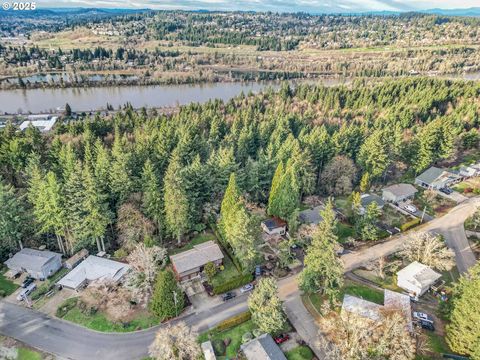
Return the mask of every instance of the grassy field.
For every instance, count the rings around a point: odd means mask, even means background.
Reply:
[[[127,332],[149,328],[158,324],[160,322],[155,317],[144,314],[142,314],[127,323],[119,323],[113,322],[106,317],[106,315],[100,312],[90,315],[83,314],[78,307],[74,307],[73,309],[69,310],[63,318],[64,319],[91,329],[103,332]]]
[[[425,332],[428,338],[428,343],[431,349],[431,351],[438,353],[448,353],[451,351],[450,350],[444,338],[444,337],[441,336],[435,333],[430,331]]]
[[[17,285],[8,279],[4,276],[5,272],[9,270],[7,268],[3,268],[1,271],[0,276],[0,291],[4,293],[5,296],[11,295],[18,287],[18,285]]]
[[[217,286],[226,282],[240,275],[240,273],[237,269],[228,255],[225,255],[223,262],[224,268],[224,270],[220,271],[214,276],[212,280],[212,284],[213,286]]]
[[[235,358],[242,343],[242,337],[245,333],[253,331],[255,328],[255,326],[251,320],[249,320],[241,324],[225,331],[221,332],[217,332],[216,330],[212,330],[201,334],[198,339],[199,343],[209,340],[216,340],[214,339],[224,340],[228,338],[232,340],[226,349],[226,356],[218,356],[217,359],[222,360]]]
[[[27,348],[18,348],[18,352],[17,359],[15,360],[41,360],[42,358],[41,354],[35,351],[31,350]]]
[[[346,224],[342,222],[338,222],[337,225],[337,230],[338,242],[341,243],[345,243],[349,237],[354,237],[355,233],[353,226]]]
[[[285,354],[288,360],[309,360],[313,359],[314,355],[312,351],[309,347],[305,346],[299,346],[285,353]]]
[[[355,274],[363,278],[373,282],[379,286],[393,291],[402,292],[403,290],[396,285],[396,277],[394,276],[387,276],[383,279],[377,276],[375,272],[371,271],[363,270],[355,270],[354,273]]]
[[[382,305],[383,305],[384,301],[384,293],[380,291],[371,288],[367,286],[356,283],[349,280],[346,280],[344,285],[340,293],[340,299],[343,299],[344,295],[348,294],[349,295],[355,296],[363,299],[369,301]]]

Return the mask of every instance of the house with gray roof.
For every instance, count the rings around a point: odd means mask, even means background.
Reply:
[[[364,214],[367,208],[371,203],[375,202],[380,210],[384,207],[385,203],[381,197],[375,194],[362,194],[360,198],[361,206],[359,210],[360,214]]]
[[[279,347],[274,341],[270,334],[264,334],[242,345],[240,349],[243,354],[247,360],[288,360],[284,354]]]
[[[424,172],[416,177],[415,182],[418,185],[428,189],[432,189],[437,190],[454,184],[462,180],[462,177],[447,170],[435,167],[431,167]]]
[[[4,263],[8,267],[11,274],[17,274],[22,272],[26,272],[33,278],[42,280],[46,279],[56,273],[62,266],[61,254],[44,250],[44,251],[28,248],[24,248],[18,252]]]
[[[79,290],[87,285],[91,282],[99,280],[106,280],[116,282],[120,282],[130,269],[130,265],[112,260],[91,255],[90,255],[57,283],[61,286],[75,290]]]
[[[299,218],[301,223],[308,224],[312,224],[317,225],[323,220],[320,214],[320,210],[321,212],[323,208],[322,206],[316,206],[316,207],[309,209],[304,210],[299,213]]]
[[[205,265],[210,262],[214,263],[218,268],[223,262],[224,256],[218,244],[212,241],[208,241],[194,246],[193,249],[188,250],[175,255],[170,256],[170,260],[173,266],[173,268],[178,280],[182,281],[190,279],[199,275],[203,270]]]
[[[408,200],[413,198],[418,191],[413,185],[401,183],[402,184],[396,184],[386,187],[382,189],[382,199],[387,202],[397,203]]]

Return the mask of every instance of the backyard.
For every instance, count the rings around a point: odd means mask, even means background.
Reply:
[[[169,255],[172,255],[186,251],[191,249],[196,245],[212,240],[212,241],[216,241],[216,237],[215,236],[212,232],[208,231],[205,232],[194,237],[185,245],[179,248],[175,248],[171,249],[168,251]]]

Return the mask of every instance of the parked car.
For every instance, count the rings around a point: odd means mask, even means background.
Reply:
[[[274,338],[274,340],[276,344],[280,344],[285,342],[289,340],[290,338],[291,337],[287,334],[283,334],[279,336]]]
[[[232,292],[228,292],[222,295],[222,299],[223,301],[227,301],[232,299],[236,297],[236,294]]]
[[[424,321],[429,322],[433,324],[434,322],[434,318],[429,315],[425,313],[421,312],[413,312],[413,318],[416,320],[420,321]]]
[[[405,210],[411,213],[415,213],[417,212],[417,208],[414,205],[408,204],[404,206],[404,210]]]
[[[21,286],[22,288],[26,288],[35,281],[35,279],[29,276],[28,275],[22,283]]]
[[[258,277],[262,275],[262,269],[260,265],[257,265],[255,268],[255,276]]]
[[[445,194],[448,195],[452,194],[453,192],[453,190],[447,187],[442,187],[444,188],[440,188],[440,191]]]
[[[253,284],[247,284],[240,289],[241,293],[245,293],[250,291],[253,290],[254,287]]]
[[[427,321],[422,320],[419,324],[422,328],[430,331],[435,331],[435,327],[434,327],[433,323]]]
[[[34,283],[32,283],[29,285],[24,289],[17,295],[17,300],[19,301],[23,301],[27,295],[28,296],[31,293],[36,289],[36,284]]]

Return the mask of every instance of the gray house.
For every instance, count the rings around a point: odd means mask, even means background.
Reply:
[[[313,208],[304,210],[299,213],[299,218],[302,223],[307,224],[312,224],[317,225],[323,220],[320,214],[320,212],[323,208],[322,206],[318,206]]]
[[[224,256],[219,246],[214,241],[208,241],[197,245],[194,245],[192,249],[170,256],[170,259],[175,273],[178,280],[182,281],[191,279],[199,275],[204,269],[204,267],[207,263],[212,262],[218,267],[223,263]]]
[[[382,199],[387,202],[391,202],[396,203],[410,199],[414,197],[418,190],[414,186],[410,184],[395,184],[382,189]]]
[[[274,341],[270,334],[264,334],[242,345],[241,346],[241,351],[247,360],[287,360],[287,359],[280,348]]]
[[[442,188],[447,187],[461,181],[462,177],[447,170],[446,170],[435,167],[430,167],[430,168],[418,176],[417,176],[415,180],[415,184],[419,185],[425,188],[437,190]]]
[[[32,278],[43,280],[55,274],[62,266],[61,254],[48,251],[43,251],[25,248],[18,252],[11,258],[4,262],[9,269],[13,273],[27,272]]]

